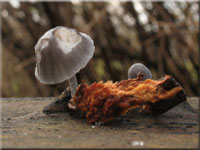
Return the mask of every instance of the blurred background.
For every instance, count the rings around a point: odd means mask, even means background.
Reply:
[[[147,66],[151,71],[153,75],[153,79],[158,79],[162,77],[166,74],[172,75],[184,88],[188,96],[195,96],[199,95],[198,77],[199,73],[198,40],[198,26],[199,18],[197,2],[147,2],[143,3],[137,2],[22,2],[13,1],[9,2],[3,2],[1,11],[2,23],[2,95],[3,97],[50,96],[57,96],[67,87],[67,82],[62,83],[55,85],[44,85],[39,82],[34,75],[35,69],[35,54],[34,47],[40,37],[48,30],[57,26],[65,26],[74,28],[91,36],[94,41],[96,50],[93,59],[88,63],[87,67],[81,70],[77,75],[79,83],[82,80],[89,84],[93,82],[102,80],[105,81],[109,80],[118,81],[127,79],[127,72],[129,68],[133,63],[140,62]]]

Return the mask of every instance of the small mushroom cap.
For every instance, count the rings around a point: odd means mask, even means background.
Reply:
[[[134,64],[129,68],[128,72],[128,76],[129,80],[131,78],[136,78],[139,72],[140,73],[143,75],[143,79],[146,80],[147,79],[151,79],[152,78],[152,74],[148,68],[144,65],[140,63],[136,63]]]
[[[44,84],[54,84],[62,82],[71,78],[83,68],[84,68],[92,57],[95,49],[93,41],[89,36],[83,33],[78,32],[74,29],[61,26],[59,26],[48,31],[39,39],[35,47],[36,57],[36,62],[35,75],[40,82]]]

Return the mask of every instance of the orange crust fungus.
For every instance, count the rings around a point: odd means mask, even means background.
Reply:
[[[124,115],[130,110],[137,108],[141,108],[140,111],[145,110],[149,111],[154,116],[158,115],[163,113],[182,102],[186,100],[186,96],[184,91],[182,87],[178,83],[175,79],[168,75],[165,76],[165,77],[159,80],[155,80],[149,79],[143,81],[139,75],[137,78],[125,80],[118,82],[114,83],[110,81],[103,83],[102,81],[97,83],[96,82],[90,85],[88,85],[82,82],[77,89],[75,94],[72,98],[69,103],[69,108],[76,110],[80,110],[86,114],[86,117],[89,124],[92,124],[96,122],[105,123],[113,119],[118,116]]]

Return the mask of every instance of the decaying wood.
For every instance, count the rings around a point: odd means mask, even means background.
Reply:
[[[152,80],[150,79],[143,81],[140,76],[134,79],[129,79],[114,83],[110,81],[105,83],[101,82],[95,83],[88,85],[83,82],[79,85],[75,94],[70,101],[69,108],[76,110],[80,110],[86,114],[87,121],[91,124],[96,122],[105,123],[113,119],[118,116],[126,114],[130,110],[137,108],[141,108],[139,111],[146,110],[152,113],[152,115],[158,115],[163,113],[167,111],[173,107],[186,100],[186,96],[184,90],[174,78],[170,76],[166,75],[165,77],[159,80]]]
[[[43,112],[47,114],[62,112],[66,112],[70,110],[69,109],[67,106],[68,106],[68,103],[71,98],[71,93],[69,88],[68,88],[64,90],[60,96],[55,99],[55,101],[51,103],[43,109]]]

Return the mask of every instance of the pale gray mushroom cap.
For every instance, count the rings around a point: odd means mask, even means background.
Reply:
[[[128,76],[129,80],[131,78],[136,78],[139,72],[144,76],[143,78],[144,80],[149,79],[153,78],[152,77],[152,74],[148,68],[142,64],[140,63],[136,63],[134,64],[129,68],[128,72]]]
[[[83,68],[84,68],[92,57],[95,49],[93,41],[89,36],[83,33],[78,32],[74,29],[69,28],[65,27],[59,26],[48,31],[40,38],[35,47],[36,57],[36,62],[35,75],[40,82],[44,84],[54,84],[62,82],[71,78]]]

